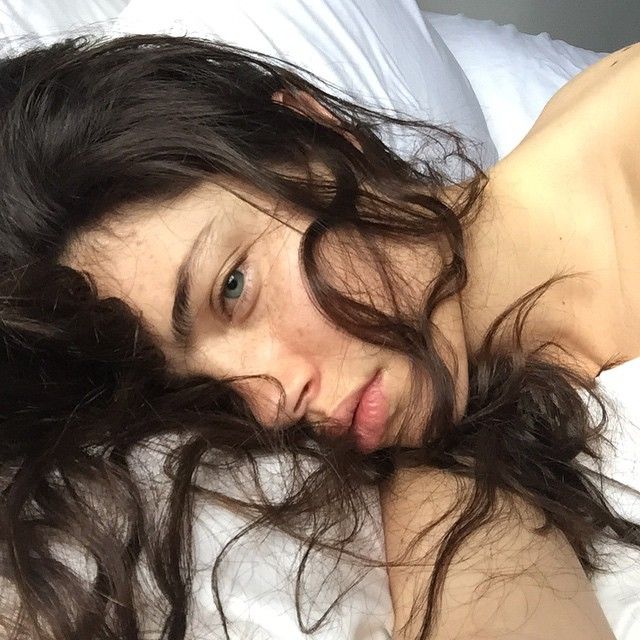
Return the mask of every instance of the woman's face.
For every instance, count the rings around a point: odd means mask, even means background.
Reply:
[[[218,184],[207,183],[172,201],[154,205],[129,205],[95,230],[84,232],[70,244],[64,262],[92,274],[101,295],[120,297],[140,313],[157,337],[173,368],[182,373],[203,374],[217,378],[267,374],[279,380],[284,390],[283,403],[278,411],[279,388],[268,380],[252,379],[233,383],[266,428],[282,428],[304,416],[313,421],[334,417],[341,404],[379,372],[388,418],[376,448],[393,443],[401,417],[417,400],[410,397],[410,366],[406,356],[363,342],[336,327],[315,308],[305,286],[298,253],[303,232],[311,220],[253,192],[248,202]],[[456,301],[441,310],[438,325],[454,346],[459,362],[459,412],[466,403],[466,358],[459,307]],[[416,296],[436,267],[417,263],[406,254],[406,268],[423,277],[407,295]],[[331,266],[348,285],[353,278],[354,260],[342,271],[337,258]],[[418,446],[421,433],[404,433],[400,442],[406,446]],[[273,218],[257,208],[254,204],[276,214]]]

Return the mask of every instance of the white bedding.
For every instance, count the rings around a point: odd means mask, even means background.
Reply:
[[[127,5],[130,0],[1,0],[0,5],[0,39],[14,39],[29,34],[31,41],[35,40],[44,43],[54,42],[62,34],[78,26],[104,24],[113,21]]]
[[[474,20],[461,15],[452,15],[424,12],[425,17],[437,30],[463,69],[477,96],[486,119],[489,131],[501,158],[513,150],[529,130],[547,102],[569,79],[605,55],[573,46],[563,41],[551,39],[548,33],[533,35],[521,33],[512,25],[501,26],[490,20]]]
[[[543,36],[527,36],[510,27],[454,16],[423,14],[426,25],[412,0],[396,0],[392,5],[384,0],[241,0],[230,2],[184,0],[179,3],[147,0],[133,0],[123,13],[117,29],[155,30],[162,25],[180,29],[195,20],[199,32],[224,30],[225,19],[237,36],[231,39],[282,53],[381,107],[395,107],[455,125],[482,145],[482,163],[488,166],[511,151],[524,136],[550,96],[571,77],[602,56]],[[293,565],[294,546],[273,531],[248,540],[235,552],[222,571],[221,595],[231,622],[230,633],[233,640],[379,640],[390,637],[392,614],[385,571],[374,572],[353,591],[323,629],[309,637],[299,631],[293,609],[292,582],[287,572]],[[58,0],[0,0],[0,35],[14,36],[34,30],[42,41],[49,41],[71,27],[113,19],[128,2],[124,0]],[[242,526],[242,521],[220,508],[203,507],[195,524],[196,559],[200,570],[195,577],[195,606],[188,637],[222,638],[209,582],[211,562],[228,536]],[[616,576],[604,577],[595,582],[601,604],[620,640],[639,639],[640,576],[636,564]],[[602,376],[603,384],[620,391],[621,402],[636,400],[632,390],[640,384],[640,361]],[[367,544],[382,554],[380,523],[371,522]],[[321,582],[323,562],[318,558],[316,578]],[[321,32],[327,36],[324,44],[312,41]],[[319,595],[330,602],[331,589]],[[346,568],[341,582],[347,583],[350,568]],[[238,17],[243,8],[247,10],[242,23]],[[318,7],[327,9],[319,20]],[[322,613],[321,601],[313,613]],[[180,24],[175,24],[176,11],[180,16]],[[218,11],[224,5],[226,18]],[[640,424],[640,406],[635,414]]]
[[[601,374],[598,378],[598,387],[613,400],[617,413],[608,425],[607,433],[612,445],[605,447],[603,470],[605,474],[630,488],[621,488],[612,483],[605,483],[606,494],[614,507],[627,518],[640,522],[640,492],[640,469],[640,397],[637,392],[640,387],[640,358],[636,358]],[[612,556],[608,572],[597,575],[593,582],[599,601],[617,640],[637,640],[640,636],[640,550],[634,548],[626,549],[616,546],[606,546],[605,550]],[[594,405],[594,415],[599,416]]]

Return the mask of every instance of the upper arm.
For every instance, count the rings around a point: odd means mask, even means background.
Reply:
[[[559,530],[537,535],[533,530],[541,521],[540,516],[523,504],[509,509],[504,501],[502,512],[490,525],[484,526],[464,542],[447,572],[436,626],[430,638],[441,640],[457,638],[479,638],[509,640],[561,638],[580,638],[584,640],[613,640],[613,636],[591,586],[566,538]],[[402,471],[382,493],[382,499],[387,557],[392,561],[406,549],[414,534],[446,512],[453,505],[458,480],[443,472]],[[410,617],[417,592],[425,587],[432,572],[434,556],[442,537],[454,520],[453,515],[432,531],[409,556],[418,566],[389,569],[390,588],[395,615],[394,640],[415,640],[423,619]],[[399,633],[408,621],[407,633]]]

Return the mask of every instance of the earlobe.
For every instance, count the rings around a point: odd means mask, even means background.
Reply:
[[[344,130],[338,118],[306,91],[297,91],[293,93],[287,90],[281,89],[273,93],[272,98],[273,101],[283,104],[289,108],[305,116],[330,127],[337,131],[357,148],[362,152],[362,147],[352,134]]]

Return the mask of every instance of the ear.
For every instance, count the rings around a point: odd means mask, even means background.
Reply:
[[[362,147],[352,134],[344,130],[339,119],[307,92],[303,91],[297,91],[293,93],[285,89],[274,92],[272,96],[273,101],[283,104],[289,108],[309,118],[332,128],[342,135],[357,148],[362,152]]]

